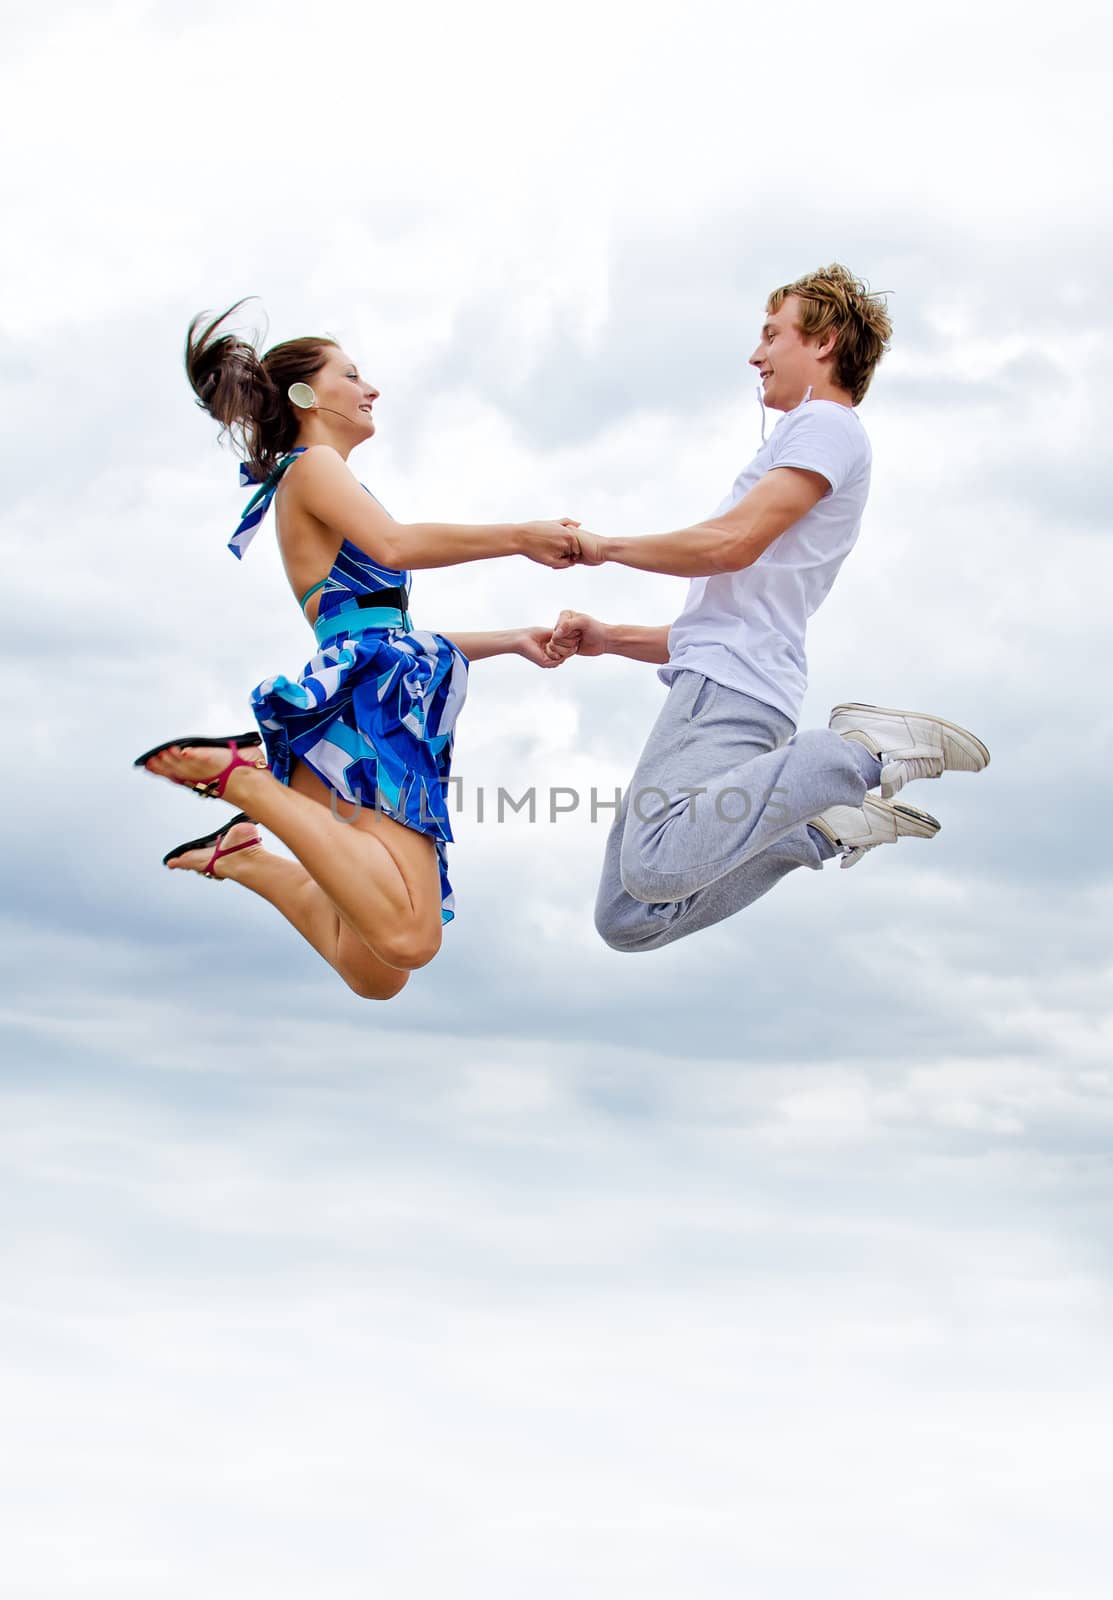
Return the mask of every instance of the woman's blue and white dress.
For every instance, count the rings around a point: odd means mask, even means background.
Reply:
[[[446,845],[454,841],[447,806],[455,721],[468,693],[468,659],[443,635],[413,629],[407,609],[380,605],[372,599],[378,591],[401,590],[403,603],[408,595],[411,573],[382,567],[352,542],[344,540],[328,576],[301,600],[322,591],[314,629],[320,649],[295,680],[279,674],[254,688],[250,702],[263,736],[270,771],[287,784],[294,761],[299,759],[345,802],[378,808],[385,816],[434,838],[440,869],[442,923],[454,917],[454,896],[447,873]],[[239,557],[264,515],[281,475],[300,451],[285,458],[251,502],[229,547]]]

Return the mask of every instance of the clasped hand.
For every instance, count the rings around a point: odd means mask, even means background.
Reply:
[[[524,528],[524,552],[531,560],[555,569],[567,568],[573,565],[600,565],[605,560],[603,541],[599,536],[582,529],[580,523],[573,519],[564,518],[551,521],[539,521],[526,524]]]
[[[603,653],[603,624],[584,614],[569,610],[563,610],[554,628],[532,627],[523,630],[519,649],[524,656],[540,667],[549,668],[559,666],[573,654],[596,655]],[[575,565],[599,566],[605,559],[603,541],[599,536],[582,529],[575,519],[564,518],[551,521],[537,521],[525,526],[525,552],[532,560],[555,569],[565,568]]]
[[[600,655],[604,653],[604,623],[586,614],[567,609],[562,611],[554,628],[535,627],[524,629],[524,644],[521,653],[540,667],[551,668],[559,666],[573,655]]]

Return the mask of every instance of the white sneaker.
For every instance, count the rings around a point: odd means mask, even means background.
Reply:
[[[842,849],[841,868],[848,868],[857,863],[867,851],[885,842],[894,842],[901,837],[933,838],[940,830],[941,823],[928,813],[906,805],[892,804],[867,793],[862,808],[838,805],[829,808],[809,821],[834,845]]]
[[[938,717],[857,703],[839,704],[832,711],[828,727],[863,745],[880,761],[882,768],[880,790],[883,799],[890,800],[905,784],[913,779],[938,777],[946,770],[981,771],[989,764],[990,756],[985,746],[970,731]]]

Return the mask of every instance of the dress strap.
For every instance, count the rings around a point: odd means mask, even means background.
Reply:
[[[309,599],[320,590],[324,589],[327,585],[330,577],[326,577],[306,591],[298,603],[303,610]]]
[[[250,544],[272,501],[282,476],[297,457],[307,447],[298,447],[282,458],[268,477],[262,481],[243,512],[236,530],[227,547],[239,560]],[[241,464],[239,470],[241,486],[259,482],[245,464]]]

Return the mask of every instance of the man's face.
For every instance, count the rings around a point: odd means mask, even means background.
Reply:
[[[749,361],[761,374],[764,403],[768,408],[788,412],[801,402],[810,384],[816,381],[818,374],[818,363],[815,346],[805,342],[797,324],[799,297],[788,295],[776,313],[767,313],[759,342]]]

